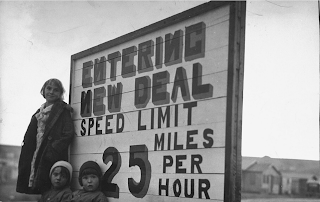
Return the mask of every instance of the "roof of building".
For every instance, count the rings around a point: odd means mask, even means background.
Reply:
[[[251,165],[255,163],[264,164],[272,164],[276,169],[282,173],[300,173],[302,174],[320,176],[320,163],[319,161],[309,160],[289,159],[271,158],[267,156],[261,158],[259,157],[242,157],[242,169],[245,170]]]
[[[261,163],[255,162],[253,163],[244,170],[246,172],[253,172],[264,173],[262,172],[266,171],[270,169],[274,169],[273,170],[280,175],[282,174],[277,170],[278,169],[271,164],[269,163]]]
[[[313,174],[305,173],[288,172],[286,172],[282,171],[281,173],[283,177],[289,178],[304,179],[310,179],[314,176]]]
[[[270,168],[271,166],[271,164],[258,164],[257,162],[249,166],[246,170],[247,171],[262,172]]]

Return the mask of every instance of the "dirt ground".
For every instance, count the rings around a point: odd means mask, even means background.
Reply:
[[[316,198],[294,198],[289,196],[269,195],[262,195],[252,194],[242,193],[242,198],[241,202],[320,202],[320,198],[314,199]],[[28,201],[31,202],[31,201],[35,202],[41,197],[38,195],[32,195],[20,194],[15,191],[15,184],[9,185],[5,185],[5,186],[0,184],[0,202],[17,201],[24,202]]]
[[[319,202],[320,200],[320,198],[305,198],[297,196],[276,195],[272,195],[264,194],[266,195],[260,194],[256,194],[242,193],[241,202]]]
[[[36,201],[40,198],[39,195],[30,195],[17,193],[15,190],[16,188],[15,184],[5,185],[1,185],[0,183],[0,201],[6,202],[9,201]]]
[[[263,199],[259,199],[255,198],[257,199],[242,199],[241,202],[319,202],[320,200],[320,199],[314,199],[298,198],[273,198]]]

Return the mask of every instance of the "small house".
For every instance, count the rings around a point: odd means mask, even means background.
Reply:
[[[245,192],[261,193],[276,194],[280,194],[281,192],[281,173],[271,164],[254,162],[249,166],[245,169],[243,171],[242,176],[242,190]]]
[[[307,189],[307,181],[312,178],[312,174],[304,173],[288,172],[282,171],[282,192],[283,194],[296,195],[306,195]]]

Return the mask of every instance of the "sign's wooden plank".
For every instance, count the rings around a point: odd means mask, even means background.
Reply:
[[[222,123],[212,123],[195,126],[188,126],[181,128],[168,128],[156,130],[148,130],[137,132],[120,133],[97,135],[93,138],[90,136],[77,136],[74,140],[74,146],[70,149],[70,154],[100,153],[103,153],[106,148],[116,145],[118,150],[122,152],[129,151],[129,145],[136,145],[141,144],[141,140],[144,140],[144,144],[149,148],[149,151],[160,150],[168,150],[173,149],[175,145],[183,145],[183,149],[187,149],[187,144],[197,144],[197,148],[202,149],[209,146],[212,148],[225,146],[225,123],[221,122]],[[188,140],[187,137],[192,138]]]
[[[104,116],[92,117],[74,121],[77,136],[90,136],[98,134],[104,134],[128,132],[136,131],[153,130],[157,133],[159,133],[159,129],[184,127],[189,125],[193,125],[195,126],[210,123],[217,123],[225,121],[226,112],[225,97],[222,98],[196,102],[189,102],[177,105],[169,105],[161,107],[140,110],[123,113],[111,114]],[[210,117],[202,115],[210,113]]]
[[[224,174],[196,174],[192,175],[180,174],[169,174],[165,175],[161,174],[153,174],[150,181],[149,190],[143,200],[150,201],[157,201],[154,199],[160,199],[160,201],[164,200],[156,197],[169,197],[165,200],[172,201],[180,200],[187,201],[191,198],[196,201],[199,199],[213,201],[223,201],[223,186],[221,186],[224,182]],[[120,194],[118,200],[124,201],[127,200],[137,200],[137,198],[131,196],[130,190],[128,188],[128,180],[120,180],[116,175],[114,178],[114,184],[118,185]],[[73,178],[72,183],[74,187],[80,188],[78,184],[78,174],[76,171]],[[122,175],[128,179],[132,177],[132,173],[122,173]],[[132,178],[139,183],[139,177]],[[141,201],[141,197],[139,200]]]
[[[151,165],[150,168],[152,174],[183,173],[191,174],[202,173],[212,174],[217,173],[224,173],[224,160],[223,156],[225,152],[225,148],[212,148],[210,149],[201,149],[165,151],[148,151],[146,161],[150,162]],[[120,166],[119,175],[121,177],[121,173],[140,173],[139,167],[129,167],[128,163],[130,160],[130,153],[132,156],[132,153],[119,151],[119,152],[115,154],[119,157],[119,160],[113,160],[111,155],[95,154],[91,153],[83,154],[75,154],[71,155],[71,163],[75,167],[74,171],[78,171],[81,165],[90,158],[92,160],[98,162],[102,170],[105,171],[108,169],[111,164],[118,165]],[[103,160],[104,156],[107,159]]]

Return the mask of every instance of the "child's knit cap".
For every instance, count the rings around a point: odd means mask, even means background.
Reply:
[[[52,173],[54,169],[54,168],[59,167],[65,167],[69,172],[69,183],[71,182],[72,176],[72,172],[73,170],[71,164],[65,161],[59,161],[57,162],[52,166],[50,170],[49,177],[50,178]]]
[[[99,179],[101,178],[102,174],[100,166],[95,162],[93,161],[89,161],[85,162],[80,168],[79,175],[79,183],[82,187],[83,186],[82,181],[82,177],[85,175],[92,174],[97,175]]]

